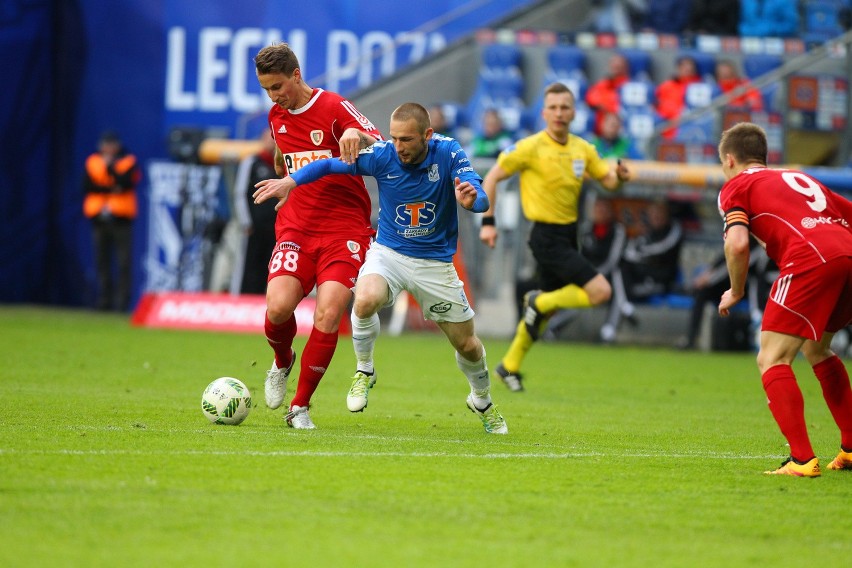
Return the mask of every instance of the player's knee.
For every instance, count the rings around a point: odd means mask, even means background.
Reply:
[[[292,306],[284,298],[280,298],[267,296],[267,313],[270,321],[276,324],[282,323],[292,317],[294,310]]]
[[[456,349],[461,356],[467,360],[473,362],[477,361],[481,359],[484,351],[480,339],[475,335],[472,335],[463,337],[456,341]]]
[[[352,310],[355,316],[360,319],[364,319],[372,317],[378,310],[380,306],[379,300],[367,294],[356,294]]]

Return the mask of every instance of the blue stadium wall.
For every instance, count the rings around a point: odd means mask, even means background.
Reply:
[[[302,2],[279,0],[247,0],[237,3],[225,0],[124,0],[115,3],[98,0],[11,0],[0,7],[0,48],[4,59],[0,103],[2,145],[0,175],[0,302],[87,305],[93,300],[95,281],[88,222],[81,215],[81,179],[85,157],[95,148],[99,134],[106,129],[116,129],[143,164],[168,157],[167,135],[173,126],[216,128],[218,134],[244,136],[259,132],[268,103],[254,76],[252,56],[270,41],[289,41],[299,55],[308,83],[348,94],[371,83],[528,4],[514,0],[433,1],[400,5],[394,0],[354,1],[314,0],[307,9]],[[135,236],[135,259],[143,259],[146,182],[139,188],[142,208]],[[359,60],[359,55],[383,49],[381,58]],[[136,299],[144,268],[136,261]]]

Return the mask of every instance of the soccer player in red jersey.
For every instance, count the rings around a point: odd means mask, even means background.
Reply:
[[[749,256],[749,231],[765,247],[768,255],[780,269],[779,277],[773,285],[763,318],[757,362],[771,412],[790,446],[790,457],[777,469],[765,473],[812,477],[820,476],[820,466],[810,442],[805,422],[803,398],[791,366],[800,349],[820,382],[824,398],[841,434],[841,450],[828,469],[852,469],[852,392],[849,375],[842,361],[829,349],[834,333],[852,323],[852,202],[832,192],[808,175],[800,171],[767,168],[767,142],[765,132],[756,124],[740,123],[721,134],[719,153],[726,181],[719,195],[719,208],[725,220],[725,252],[731,286],[721,297],[719,312],[723,317],[744,296]]]
[[[286,395],[286,384],[296,358],[292,345],[297,329],[294,311],[301,300],[317,287],[314,325],[302,355],[297,389],[284,418],[289,426],[305,430],[315,427],[308,413],[311,398],[327,368],[336,349],[339,324],[352,297],[352,291],[372,235],[370,198],[362,177],[347,175],[331,175],[294,190],[278,212],[276,222],[276,244],[270,260],[267,288],[266,337],[276,356],[265,382],[266,403],[271,409],[279,408]],[[270,131],[276,143],[276,173],[285,176],[316,160],[339,157],[343,132],[349,128],[355,128],[377,139],[383,139],[378,129],[347,100],[337,94],[308,86],[303,79],[297,58],[287,44],[281,43],[263,48],[255,57],[256,72],[260,84],[274,104],[269,113]],[[353,135],[351,147],[357,149],[361,141]]]

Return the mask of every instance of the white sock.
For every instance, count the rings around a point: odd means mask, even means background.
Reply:
[[[490,389],[490,378],[486,360],[484,346],[483,348],[483,354],[480,360],[473,362],[468,361],[457,352],[455,354],[457,365],[466,377],[470,385],[474,403],[478,409],[483,410],[491,404]]]
[[[367,318],[358,318],[353,311],[351,315],[352,333],[352,338],[357,364],[357,370],[369,374],[373,374],[374,370],[373,355],[375,343],[380,331],[380,320],[377,313]]]

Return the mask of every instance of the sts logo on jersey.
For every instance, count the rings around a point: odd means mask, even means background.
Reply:
[[[396,209],[395,221],[398,226],[403,229],[398,232],[407,238],[428,235],[436,229],[433,226],[437,217],[435,210],[435,204],[430,202],[415,202],[411,203],[400,204]]]

